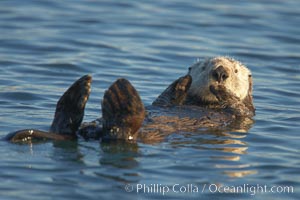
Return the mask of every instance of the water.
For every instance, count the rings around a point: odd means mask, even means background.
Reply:
[[[46,130],[50,125],[58,98],[73,81],[85,74],[93,75],[92,93],[86,108],[85,121],[90,121],[100,116],[100,102],[104,91],[117,78],[124,77],[130,80],[140,93],[145,105],[149,105],[171,82],[187,72],[187,68],[198,58],[220,55],[229,55],[243,62],[252,70],[254,79],[254,99],[257,110],[253,126],[247,133],[231,132],[216,133],[202,132],[195,134],[175,134],[158,143],[152,144],[101,144],[96,141],[88,141],[80,140],[76,142],[25,144],[21,145],[0,141],[0,193],[1,199],[121,199],[218,199],[225,198],[252,199],[300,199],[299,190],[300,186],[299,127],[300,115],[299,108],[300,66],[299,61],[300,23],[299,2],[295,0],[277,1],[171,1],[96,1],[92,0],[70,1],[33,1],[1,0],[0,5],[0,83],[0,137],[11,131],[31,127]],[[247,190],[238,194],[214,192],[218,184],[224,190],[224,186],[233,187],[244,186]],[[254,192],[253,187],[265,185],[268,190],[275,185],[274,192]],[[136,189],[144,184],[149,187],[137,193]],[[283,191],[285,186],[293,186],[293,192]],[[171,191],[174,185],[176,192],[161,193],[168,187]],[[161,189],[154,192],[155,184]],[[125,187],[131,189],[135,191],[126,192]],[[177,192],[183,186],[181,190],[186,192]]]

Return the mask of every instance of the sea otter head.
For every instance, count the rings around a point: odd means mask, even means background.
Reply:
[[[202,62],[200,61],[194,64],[190,67],[188,73],[192,78],[192,83],[190,88],[188,92],[188,96],[193,99],[204,104],[213,104],[218,102],[217,98],[211,91],[211,86],[218,85],[223,85],[226,90],[233,94],[237,97],[242,101],[246,99],[248,101],[252,101],[252,82],[251,73],[249,69],[245,66],[239,62],[231,58],[225,57],[215,57],[213,58],[209,58]]]

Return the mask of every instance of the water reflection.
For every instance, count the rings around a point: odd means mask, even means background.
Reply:
[[[159,145],[167,140],[172,150],[186,147],[197,150],[200,156],[202,154],[211,160],[212,166],[217,169],[222,169],[221,173],[229,177],[241,178],[249,175],[256,174],[257,170],[251,170],[251,163],[246,163],[242,157],[247,153],[249,146],[245,139],[249,130],[255,121],[247,119],[243,120],[235,121],[229,125],[224,127],[202,128],[188,132],[184,131],[179,131],[166,134],[150,134],[150,139],[136,143],[132,143],[121,141],[84,141],[79,139],[78,141],[63,141],[53,142],[53,149],[51,158],[63,164],[70,162],[77,165],[88,166],[93,162],[98,162],[98,169],[94,170],[93,174],[106,179],[112,179],[122,184],[139,181],[141,178],[139,172],[140,162],[139,158],[145,156],[140,150],[141,142],[145,143],[144,145]],[[39,143],[29,143],[31,155],[34,153],[33,145]],[[93,157],[97,160],[89,161],[90,157]]]
[[[230,177],[238,178],[242,178],[246,176],[256,174],[258,173],[257,170],[244,170],[242,171],[224,171],[224,174],[229,176]]]
[[[241,178],[250,175],[258,173],[256,170],[251,170],[251,163],[244,163],[242,157],[248,153],[249,144],[245,140],[248,134],[249,130],[252,126],[254,122],[252,119],[245,119],[241,120],[235,121],[226,127],[212,128],[203,128],[193,132],[185,133],[180,133],[186,136],[177,138],[171,142],[174,147],[185,147],[192,148],[200,150],[207,150],[211,153],[208,155],[214,162],[214,168],[223,169],[221,173],[226,175],[230,177]]]
[[[141,177],[139,173],[140,167],[140,157],[144,157],[140,150],[141,143],[149,145],[159,145],[167,140],[172,152],[175,149],[187,147],[196,151],[210,159],[213,167],[217,169],[222,169],[221,173],[229,177],[241,178],[258,172],[250,169],[252,163],[244,163],[242,157],[246,154],[249,147],[245,140],[248,132],[254,122],[252,119],[245,118],[239,119],[231,118],[225,113],[215,113],[205,110],[197,108],[174,108],[172,109],[162,109],[156,110],[152,109],[151,117],[142,130],[143,135],[142,140],[138,142],[110,141],[94,142],[92,152],[97,154],[92,156],[97,159],[93,162],[98,163],[97,169],[93,169],[92,174],[105,179],[110,179],[122,184],[141,181]],[[53,143],[52,159],[58,161],[64,165],[71,162],[75,166],[83,166],[87,167],[91,164],[89,146],[83,142],[89,143],[80,139],[77,141],[58,141]],[[163,158],[162,154],[157,156],[159,159]],[[32,144],[30,144],[32,154]],[[81,172],[85,174],[86,170]]]
[[[257,170],[251,170],[251,163],[244,163],[243,156],[248,153],[249,144],[244,141],[248,134],[248,132],[254,122],[253,120],[246,119],[235,121],[228,126],[208,128],[205,127],[187,132],[185,131],[180,131],[164,134],[158,133],[151,133],[147,141],[147,135],[144,135],[144,140],[136,143],[132,143],[121,141],[102,141],[99,145],[99,149],[94,149],[95,153],[100,150],[99,167],[106,170],[98,170],[94,173],[101,178],[112,179],[123,184],[133,182],[139,181],[141,177],[138,172],[140,165],[139,157],[144,157],[143,153],[140,150],[140,146],[142,142],[148,145],[160,145],[161,142],[167,141],[173,149],[183,148],[186,147],[195,149],[201,153],[207,150],[211,153],[205,155],[213,161],[213,167],[217,169],[223,169],[221,173],[231,177],[240,178],[257,173]],[[62,148],[66,151],[71,151],[76,153],[67,159],[79,162],[84,162],[86,155],[74,142],[68,145],[58,142],[53,145],[57,148]],[[61,154],[61,150],[56,153]]]
[[[74,140],[70,141],[55,141],[53,142],[53,146],[52,159],[65,163],[71,162],[75,164],[84,164],[84,153],[81,151],[80,146],[79,146],[77,141],[72,141]]]
[[[105,178],[111,179],[118,182],[122,184],[129,183],[137,182],[140,180],[140,176],[138,172],[139,163],[137,159],[140,155],[138,145],[137,143],[130,143],[122,141],[105,141],[100,144],[100,147],[103,152],[101,156],[99,161],[100,167],[105,167],[106,170],[94,173],[98,176]]]
[[[100,165],[109,165],[113,166],[117,168],[126,169],[130,169],[134,168],[138,166],[138,163],[136,159],[139,155],[138,148],[138,144],[136,143],[132,143],[121,141],[107,141],[101,143],[101,149],[104,153],[100,159]]]

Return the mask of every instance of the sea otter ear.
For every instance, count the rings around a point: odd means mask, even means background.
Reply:
[[[243,102],[245,105],[249,110],[249,111],[253,112],[254,115],[255,111],[255,108],[253,104],[253,98],[252,94],[253,90],[253,83],[252,76],[250,73],[248,76],[249,87],[248,88],[248,93],[246,97],[244,98]]]
[[[64,135],[77,136],[75,135],[83,119],[85,106],[90,94],[90,84],[93,78],[89,75],[86,75],[74,82],[58,101],[53,122],[50,129],[50,132]]]
[[[105,93],[103,98],[102,105],[103,131],[104,135],[103,139],[119,139],[127,141],[136,140],[138,130],[141,126],[144,120],[145,114],[145,109],[140,97],[138,93],[135,88],[131,85],[129,81],[125,79],[119,79],[113,83]]]

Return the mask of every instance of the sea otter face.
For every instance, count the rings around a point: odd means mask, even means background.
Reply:
[[[231,58],[225,57],[214,57],[206,60],[202,62],[198,62],[189,67],[189,71],[188,73],[192,78],[192,84],[188,92],[189,96],[202,102],[212,103],[217,102],[217,99],[210,90],[210,85],[222,84],[229,91],[237,96],[240,100],[244,100],[252,91],[251,74],[249,69],[239,62]]]

